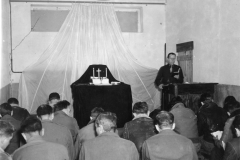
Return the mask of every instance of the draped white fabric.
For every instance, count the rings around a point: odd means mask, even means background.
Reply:
[[[107,65],[114,77],[118,80],[131,85],[133,99],[134,103],[138,101],[145,101],[148,103],[151,110],[159,106],[159,93],[155,88],[153,83],[157,74],[157,70],[152,68],[148,68],[136,61],[127,47],[122,36],[113,5],[103,5],[73,4],[71,10],[68,15],[59,32],[56,36],[54,40],[41,56],[37,62],[24,70],[20,79],[19,96],[20,104],[34,114],[39,105],[46,103],[48,96],[51,92],[57,92],[61,94],[61,99],[65,99],[72,102],[71,90],[70,85],[75,81],[81,77],[90,64],[103,64]]]

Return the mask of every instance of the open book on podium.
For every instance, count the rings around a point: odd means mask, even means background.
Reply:
[[[213,97],[215,90],[215,85],[216,87],[217,83],[187,83],[185,84],[170,84],[163,86],[162,95],[162,108],[165,110],[169,110],[170,108],[169,103],[171,99],[175,96],[180,96],[183,100],[184,104],[185,102],[186,107],[193,109],[194,112],[196,113],[198,110],[198,102],[199,98],[202,93],[210,93]]]

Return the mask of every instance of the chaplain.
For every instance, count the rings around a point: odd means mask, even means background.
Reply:
[[[164,85],[175,83],[183,83],[183,74],[182,70],[180,66],[174,64],[176,59],[176,54],[171,52],[172,53],[169,53],[167,57],[168,63],[167,65],[162,66],[158,72],[157,76],[154,83],[157,89],[162,89]]]

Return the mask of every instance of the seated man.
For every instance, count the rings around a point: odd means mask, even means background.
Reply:
[[[61,125],[67,127],[70,131],[72,135],[74,143],[75,143],[77,134],[79,129],[79,127],[75,118],[71,117],[70,116],[71,109],[70,108],[70,103],[68,101],[64,100],[62,101],[60,101],[54,105],[54,110],[55,114],[54,115],[53,122]]]
[[[161,111],[156,117],[158,121],[158,123],[156,127],[159,132],[160,133],[156,135],[151,137],[145,141],[142,147],[142,160],[166,160],[164,159],[171,160],[198,160],[198,158],[193,144],[192,141],[185,137],[174,132],[173,130],[175,126],[173,114],[165,111]]]
[[[240,158],[240,115],[238,115],[235,118],[234,122],[233,120],[233,126],[236,132],[237,138],[232,139],[230,142],[227,142],[223,160],[239,160]]]
[[[197,150],[197,153],[200,149],[200,143],[198,135],[197,121],[197,117],[194,112],[190,109],[185,107],[185,106],[182,101],[181,97],[178,96],[173,98],[172,99],[170,103],[171,104],[170,111],[174,116],[175,122],[176,125],[174,130],[178,133],[192,140]]]
[[[236,101],[232,101],[225,104],[225,110],[229,113],[230,117],[229,118],[226,122],[225,124],[223,133],[221,139],[224,143],[225,144],[229,141],[234,137],[234,133],[236,133],[232,131],[236,130],[232,127],[232,124],[235,118],[235,116],[231,116],[234,111],[238,111],[236,110],[240,109],[240,104],[239,102],[235,100]]]
[[[48,104],[53,108],[56,103],[60,101],[60,95],[58,93],[54,92],[49,95]]]
[[[214,138],[212,134],[213,133],[219,131],[223,131],[224,129],[225,122],[226,122],[228,118],[228,114],[227,113],[224,109],[220,107],[215,103],[214,103],[210,94],[206,93],[205,93],[201,95],[200,100],[200,101],[202,105],[199,110],[198,115],[198,128],[199,136],[202,136],[201,149],[201,153],[205,158],[209,158],[214,147]]]
[[[12,117],[17,120],[21,122],[29,116],[29,113],[25,108],[19,107],[19,103],[17,99],[15,98],[9,98],[8,100],[8,104],[9,104],[11,105],[13,109],[13,113]]]
[[[13,111],[11,106],[7,103],[4,103],[0,105],[0,113],[2,117],[2,119],[0,120],[10,122],[14,127],[15,131],[14,132],[13,137],[10,142],[10,143],[6,149],[5,150],[8,154],[12,154],[14,151],[20,147],[20,136],[21,136],[19,132],[20,127],[21,123],[20,121],[14,119],[12,116]]]
[[[138,152],[135,145],[130,141],[120,138],[115,132],[116,128],[117,128],[116,124],[117,118],[115,114],[110,112],[104,112],[106,113],[101,113],[97,118],[95,122],[96,129],[98,136],[95,138],[85,141],[82,146],[79,157],[79,160],[132,160],[139,160],[139,157]]]
[[[138,102],[134,104],[133,108],[133,112],[134,118],[132,121],[128,122],[124,125],[123,138],[124,138],[133,142],[136,146],[139,152],[141,151],[142,145],[145,140],[156,134],[155,131],[155,127],[153,121],[148,115],[149,115],[148,106],[146,102]]]
[[[62,145],[56,143],[48,142],[43,140],[42,136],[44,133],[44,129],[42,129],[42,125],[40,120],[37,117],[33,116],[28,116],[22,124],[21,128],[22,134],[27,143],[23,146],[16,150],[13,154],[13,160],[69,160],[67,149]]]
[[[75,157],[74,150],[75,150],[72,137],[70,130],[66,127],[59,125],[53,122],[52,121],[52,120],[54,116],[52,109],[53,108],[49,105],[46,104],[39,106],[36,112],[37,112],[37,116],[41,119],[42,125],[43,129],[44,127],[44,132],[43,139],[47,141],[52,142],[58,143],[63,145],[68,149],[68,153],[70,160],[74,160],[74,155]]]
[[[9,143],[13,136],[14,131],[14,127],[8,122],[4,121],[0,121],[0,160],[11,160],[11,158],[8,154],[4,152],[5,148],[9,145]]]
[[[81,146],[81,144],[85,141],[96,137],[97,135],[95,127],[95,124],[94,124],[97,117],[100,113],[104,112],[104,110],[102,108],[96,107],[92,109],[90,119],[91,119],[87,126],[84,127],[78,131],[77,142],[78,144],[75,146],[79,148],[76,150],[80,150]]]

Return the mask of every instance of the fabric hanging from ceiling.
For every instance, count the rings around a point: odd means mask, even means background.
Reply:
[[[132,55],[124,41],[114,9],[114,5],[73,4],[71,9],[59,32],[53,41],[41,56],[36,63],[26,68],[22,74],[20,79],[19,92],[19,97],[20,105],[27,109],[32,113],[34,113],[39,105],[46,103],[48,96],[51,92],[57,92],[61,95],[61,99],[65,99],[72,102],[72,98],[70,85],[80,77],[81,77],[90,64],[102,64],[107,65],[114,77],[118,80],[131,85],[133,103],[140,101],[145,101],[148,103],[150,110],[159,107],[160,96],[153,83],[157,74],[157,69],[147,67],[139,63]]]

